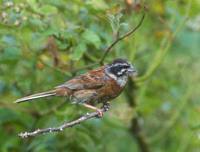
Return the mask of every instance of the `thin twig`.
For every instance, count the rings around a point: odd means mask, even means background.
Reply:
[[[75,120],[69,122],[65,122],[65,123],[57,127],[50,128],[38,129],[34,131],[30,132],[23,132],[18,134],[18,136],[22,138],[26,138],[38,135],[49,133],[56,132],[60,132],[64,130],[66,128],[72,127],[81,123],[82,122],[83,122],[89,119],[99,117],[99,112],[95,111],[97,112],[87,113],[84,115]],[[109,107],[109,104],[105,104],[101,109],[101,112],[105,112],[108,111]]]
[[[97,65],[103,65],[103,63],[107,55],[116,44],[120,41],[134,33],[142,24],[145,17],[145,13],[144,13],[140,21],[137,26],[132,29],[126,33],[122,36],[120,36],[118,35],[114,41],[107,47],[106,48],[104,53],[101,59],[100,60],[100,61],[95,62],[85,66],[72,70],[69,72],[76,73],[78,71],[88,69]],[[43,62],[46,65],[57,70],[58,71],[67,75],[69,74],[64,71],[56,67],[53,67]]]
[[[102,57],[100,61],[98,62],[102,65],[107,55],[116,44],[120,41],[134,33],[142,24],[143,21],[145,17],[145,12],[142,16],[141,20],[140,21],[137,26],[126,33],[122,36],[120,36],[113,41],[105,50],[105,52]]]

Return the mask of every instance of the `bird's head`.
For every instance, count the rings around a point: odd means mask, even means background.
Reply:
[[[124,59],[118,58],[120,59],[115,59],[112,63],[107,65],[107,71],[117,78],[123,77],[125,76],[130,77],[128,76],[133,77],[137,75],[137,72],[135,68],[132,64],[128,62]]]

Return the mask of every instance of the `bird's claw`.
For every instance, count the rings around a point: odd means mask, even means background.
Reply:
[[[98,118],[102,118],[104,113],[105,112],[109,110],[110,108],[110,104],[111,103],[107,102],[105,103],[104,103],[101,109],[98,109],[96,110],[98,114],[97,117]]]
[[[103,111],[101,109],[97,109],[97,114],[98,112],[97,118],[102,118],[103,116]]]

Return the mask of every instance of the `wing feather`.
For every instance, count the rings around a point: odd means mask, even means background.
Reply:
[[[94,70],[82,75],[76,77],[68,81],[63,84],[56,87],[57,88],[64,87],[68,88],[72,90],[76,90],[91,89],[97,89],[102,87],[106,84],[105,83],[103,79],[104,75],[104,71],[103,74],[101,69],[98,70]]]

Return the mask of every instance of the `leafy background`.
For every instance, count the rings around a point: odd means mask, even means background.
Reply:
[[[31,151],[37,152],[56,151],[89,151],[94,152],[107,151],[111,152],[122,151],[136,151],[147,152],[151,151],[162,152],[182,152],[186,151],[197,152],[200,148],[200,115],[199,88],[200,62],[199,58],[200,38],[200,0],[194,0],[147,0],[122,0],[118,1],[110,0],[76,0],[72,1],[64,0],[1,0],[0,11],[0,152]],[[138,78],[133,81],[130,80],[126,90],[116,99],[112,103],[111,110],[105,114],[103,118],[90,120],[72,128],[65,129],[62,133],[43,135],[28,139],[21,139],[16,135],[22,131],[58,125],[67,120],[71,120],[88,111],[84,108],[70,104],[61,98],[42,99],[35,102],[17,105],[12,102],[16,99],[29,94],[50,89],[74,76],[89,70],[83,67],[97,62],[102,56],[106,47],[110,44],[118,32],[122,34],[137,25],[143,13],[144,4],[146,8],[146,17],[140,28],[131,36],[119,42],[107,56],[105,62],[107,63],[118,57],[123,57],[135,64],[139,72]]]

